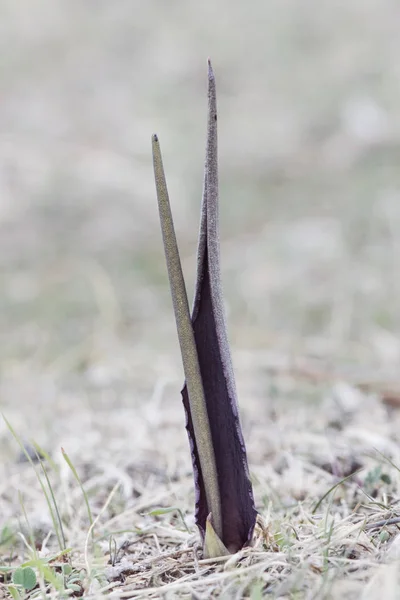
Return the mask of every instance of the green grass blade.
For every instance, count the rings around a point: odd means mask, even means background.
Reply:
[[[89,521],[91,527],[93,523],[93,518],[89,502],[88,496],[84,488],[81,480],[78,474],[76,469],[73,464],[68,455],[62,447],[61,449],[62,455],[64,459],[68,465],[82,492],[86,506]],[[93,530],[92,532],[92,538],[93,536]]]
[[[332,492],[346,481],[354,476],[364,469],[364,467],[363,467],[343,478],[338,482],[336,483],[330,488],[328,490],[318,501],[315,505],[311,512],[312,512],[313,515],[318,509],[322,503],[329,495]]]
[[[61,526],[62,535],[60,534],[59,525],[62,523],[56,506],[57,518],[55,515],[49,495],[37,469],[29,453],[19,437],[3,413],[2,416],[9,430],[16,441],[32,467],[35,473],[47,503],[55,532],[56,534],[60,550],[65,550],[65,540],[62,528]],[[53,500],[55,507],[56,505],[55,499],[51,489],[51,493]],[[42,468],[47,476],[41,462]],[[49,484],[48,476],[46,478]]]

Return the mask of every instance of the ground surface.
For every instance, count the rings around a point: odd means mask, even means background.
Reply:
[[[12,570],[33,559],[39,584],[28,596],[64,597],[66,588],[86,597],[249,598],[398,598],[400,542],[397,522],[400,492],[399,398],[400,326],[400,169],[399,5],[395,0],[357,0],[351,3],[259,1],[248,6],[239,2],[94,2],[30,0],[29,5],[3,0],[0,19],[1,83],[0,110],[0,406],[20,440],[35,440],[50,457],[44,462],[63,525],[67,554],[60,552],[45,494],[4,420],[0,423],[0,594],[8,597]],[[180,394],[182,371],[163,259],[151,166],[150,137],[155,130],[160,136],[188,287],[192,290],[205,139],[206,57],[211,55],[217,75],[220,117],[222,265],[230,337],[256,501],[264,525],[259,524],[254,548],[217,565],[201,559],[193,519],[194,492]],[[93,546],[84,494],[61,452],[63,447],[83,484],[94,520]]]

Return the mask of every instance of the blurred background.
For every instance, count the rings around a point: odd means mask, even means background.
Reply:
[[[219,123],[221,252],[228,325],[246,432],[265,410],[265,428],[270,404],[270,370],[292,356],[310,356],[341,369],[396,375],[400,357],[400,281],[398,277],[400,212],[400,6],[396,0],[359,0],[331,3],[289,0],[207,2],[30,0],[29,4],[2,0],[0,10],[0,306],[1,408],[22,437],[33,436],[51,452],[64,445],[75,460],[152,457],[172,471],[189,462],[179,394],[182,372],[163,254],[153,178],[150,137],[156,131],[160,137],[175,223],[189,293],[192,297],[202,181],[207,102],[206,59],[211,56],[217,80]],[[4,456],[15,456],[16,449],[4,424],[0,422],[0,445]],[[260,440],[250,442],[251,461],[256,462]]]

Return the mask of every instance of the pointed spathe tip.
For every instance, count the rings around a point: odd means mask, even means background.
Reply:
[[[214,79],[214,74],[212,66],[210,57],[209,56],[207,60],[208,68],[208,75],[209,79]]]

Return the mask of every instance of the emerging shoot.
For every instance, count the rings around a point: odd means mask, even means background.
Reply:
[[[215,76],[208,60],[208,116],[206,154],[200,229],[198,246],[196,287],[192,315],[190,313],[171,211],[158,138],[155,134],[152,139],[154,171],[163,240],[174,310],[185,376],[185,383],[182,394],[187,420],[186,424],[191,450],[196,493],[196,521],[204,541],[204,556],[213,557],[235,552],[251,543],[256,517],[252,488],[249,477],[246,452],[239,419],[236,390],[225,321],[220,273],[218,222],[218,179],[217,122]]]

